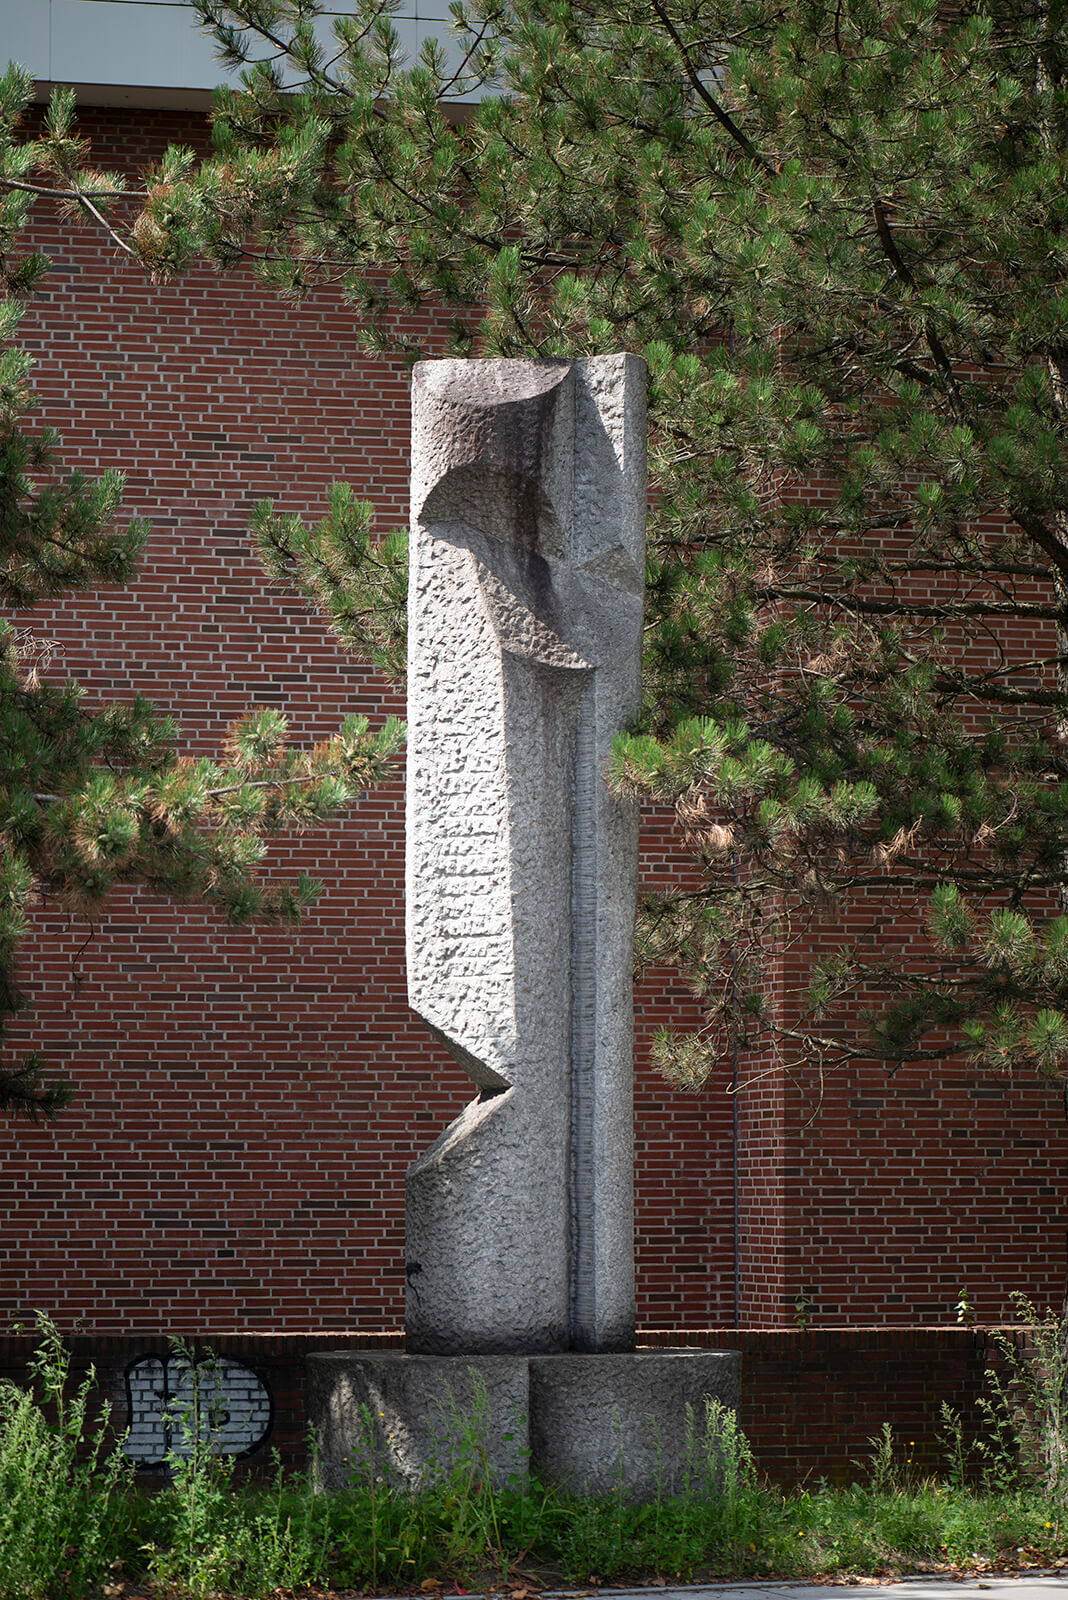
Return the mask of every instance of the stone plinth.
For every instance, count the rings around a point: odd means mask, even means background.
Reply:
[[[391,1352],[362,1355],[340,1352],[314,1355],[308,1359],[308,1417],[316,1447],[316,1486],[333,1490],[346,1488],[354,1477],[366,1481],[368,1473],[402,1488],[416,1489],[445,1477],[469,1459],[476,1437],[497,1487],[525,1480],[529,1383],[526,1359],[514,1357],[432,1357]]]
[[[318,1455],[317,1476],[320,1488],[344,1488],[353,1471],[377,1475],[411,1489],[446,1476],[459,1464],[468,1461],[475,1437],[497,1485],[524,1480],[527,1469],[543,1481],[599,1495],[615,1488],[638,1500],[679,1491],[700,1452],[707,1398],[737,1405],[741,1360],[737,1353],[686,1349],[614,1354],[567,1353],[548,1356],[435,1357],[395,1352],[357,1356],[349,1352],[309,1356],[309,1420]]]
[[[618,1488],[639,1500],[682,1491],[688,1473],[702,1462],[706,1399],[716,1398],[734,1410],[739,1400],[741,1360],[737,1353],[681,1349],[640,1351],[630,1354],[565,1353],[529,1360],[529,1417],[532,1470],[543,1480],[579,1492],[602,1494]]]

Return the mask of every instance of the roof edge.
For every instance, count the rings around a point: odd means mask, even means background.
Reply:
[[[214,91],[210,89],[124,84],[81,83],[36,79],[34,97],[37,102],[46,103],[56,87],[72,88],[79,106],[121,109],[156,109],[210,113],[214,107]],[[441,109],[447,121],[457,125],[465,125],[471,121],[478,108],[477,100],[444,102]]]
[[[214,94],[211,89],[124,84],[78,83],[36,79],[34,99],[46,103],[55,88],[63,86],[73,90],[79,105],[117,108],[179,110],[209,112],[213,108]]]

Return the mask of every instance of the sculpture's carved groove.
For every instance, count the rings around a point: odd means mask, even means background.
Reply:
[[[573,1346],[584,1349],[598,1349],[593,1226],[596,1209],[596,1179],[595,1096],[597,1000],[596,948],[598,899],[596,786],[598,782],[595,709],[588,692],[581,706],[576,730],[572,795],[572,889],[571,1152],[571,1236],[570,1313]]]
[[[416,367],[414,390],[409,692],[408,949],[409,999],[481,1091],[409,1172],[408,1251],[420,1274],[409,1279],[408,1347],[445,1353],[626,1348],[633,1340],[630,962],[636,870],[636,818],[604,782],[609,739],[637,707],[645,501],[642,366],[634,357],[611,357],[582,362],[439,362]]]

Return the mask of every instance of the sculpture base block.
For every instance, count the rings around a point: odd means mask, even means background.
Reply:
[[[355,1481],[386,1480],[401,1488],[417,1489],[468,1465],[477,1451],[479,1477],[487,1466],[497,1488],[526,1482],[527,1472],[528,1359],[524,1357],[489,1355],[458,1357],[385,1352],[365,1355],[343,1352],[312,1355],[308,1360],[308,1420],[316,1451],[315,1480],[317,1489],[343,1489]]]
[[[578,1492],[605,1493],[614,1488],[638,1500],[679,1492],[689,1482],[716,1473],[705,1452],[705,1408],[710,1398],[735,1408],[739,1398],[741,1357],[737,1352],[657,1349],[626,1354],[563,1354],[543,1356],[428,1356],[396,1352],[363,1355],[344,1352],[309,1356],[308,1415],[317,1452],[316,1487],[335,1490],[370,1474],[409,1489],[440,1480],[476,1457],[498,1486],[524,1483],[527,1473]]]
[[[715,1399],[736,1410],[740,1391],[741,1356],[737,1352],[656,1349],[625,1354],[561,1354],[529,1359],[531,1470],[540,1478],[578,1492],[605,1494],[614,1488],[641,1500],[682,1491],[688,1480],[706,1473],[705,1444],[706,1401]]]

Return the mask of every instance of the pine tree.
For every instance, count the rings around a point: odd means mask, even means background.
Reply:
[[[1068,13],[1056,0],[477,0],[452,8],[463,50],[402,63],[386,0],[364,0],[324,43],[313,0],[193,0],[230,64],[246,64],[242,89],[219,92],[210,160],[172,149],[137,199],[99,204],[151,271],[170,274],[203,255],[223,269],[242,261],[287,295],[328,281],[350,302],[368,348],[383,348],[400,313],[430,302],[455,311],[450,353],[573,355],[632,348],[650,362],[653,479],[646,704],[641,725],[618,742],[613,772],[621,787],[674,805],[701,867],[695,887],[644,905],[644,954],[681,963],[708,1008],[701,1038],[660,1040],[665,1070],[695,1084],[734,1043],[814,1060],[940,1058],[961,1047],[985,1064],[1063,1074],[1068,1057],[1068,454],[1068,99]],[[369,541],[350,561],[351,610],[380,642],[392,636],[389,567],[404,558]],[[386,561],[369,592],[359,586],[370,557]],[[272,524],[276,558],[286,560],[287,531]],[[300,528],[295,537],[306,562],[317,536]]]
[[[291,882],[262,881],[258,870],[268,833],[320,822],[350,803],[359,789],[384,775],[402,734],[395,721],[370,734],[365,719],[351,717],[332,740],[309,752],[287,746],[285,717],[272,710],[252,712],[231,728],[223,765],[176,755],[177,727],[140,698],[123,705],[88,706],[80,686],[44,675],[44,643],[12,618],[41,598],[132,579],[149,527],[140,520],[115,528],[124,481],[112,470],[93,481],[59,471],[55,432],[26,425],[34,406],[28,353],[15,343],[22,307],[50,264],[41,254],[19,251],[19,234],[39,183],[92,186],[108,194],[109,179],[84,170],[85,151],[71,131],[72,97],[61,93],[53,99],[41,139],[21,139],[18,127],[34,88],[27,74],[12,68],[0,81],[0,376],[0,599],[12,620],[0,621],[0,1033],[30,1002],[17,968],[32,898],[47,893],[77,914],[92,915],[117,883],[140,883],[159,893],[208,901],[234,922],[257,918],[293,924],[320,888],[304,874]],[[71,1099],[70,1084],[44,1080],[40,1056],[0,1063],[0,1109],[34,1118],[52,1115]]]

